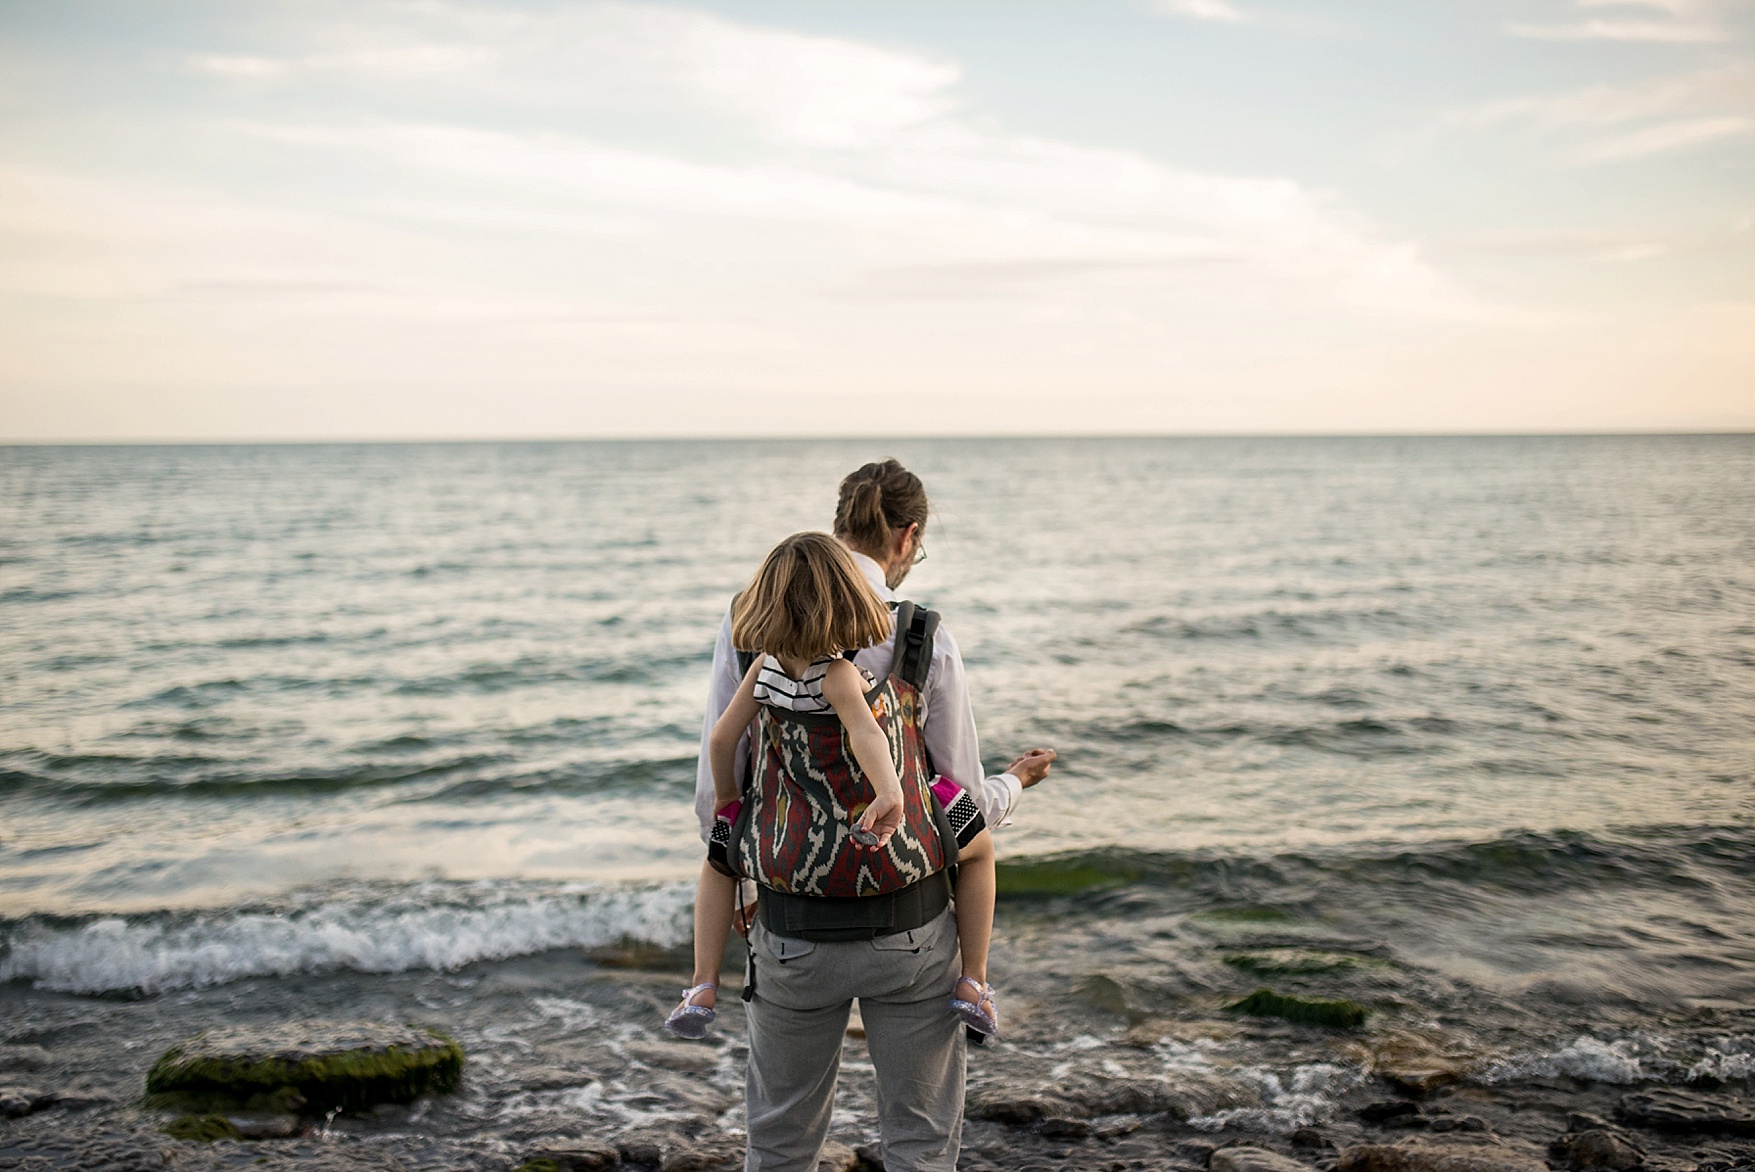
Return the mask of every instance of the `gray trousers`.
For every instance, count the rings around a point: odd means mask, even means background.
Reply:
[[[874,1068],[885,1172],[954,1172],[961,1144],[966,1058],[962,1027],[947,1003],[960,969],[955,917],[949,909],[920,929],[867,941],[816,943],[775,935],[758,924],[751,928],[757,968],[756,994],[748,1006],[749,1061],[746,1085],[748,1137],[747,1172],[815,1172],[828,1129],[851,1000],[858,998]]]

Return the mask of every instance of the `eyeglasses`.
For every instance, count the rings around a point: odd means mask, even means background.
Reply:
[[[926,560],[927,554],[924,549],[922,540],[917,533],[914,540],[915,550],[912,559],[912,565],[918,565]]]

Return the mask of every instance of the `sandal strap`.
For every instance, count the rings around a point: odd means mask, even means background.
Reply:
[[[719,987],[715,982],[707,982],[685,989],[683,996],[684,1002],[692,1002],[693,997],[697,995],[702,991],[711,989],[717,992]]]

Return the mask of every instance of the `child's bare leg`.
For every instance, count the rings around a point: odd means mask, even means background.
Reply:
[[[983,830],[959,853],[956,904],[962,975],[985,986],[996,895],[996,875],[995,854],[990,831]],[[966,996],[965,989],[959,991],[958,996]]]
[[[736,881],[714,869],[709,863],[703,861],[694,910],[694,974],[690,983],[692,987],[707,984],[717,985],[734,913]],[[691,1003],[704,1007],[713,1007],[716,1003],[716,992],[710,988],[696,995]]]

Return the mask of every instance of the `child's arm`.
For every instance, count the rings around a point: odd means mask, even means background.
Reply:
[[[715,791],[715,809],[739,798],[735,772],[735,754],[740,740],[757,713],[758,705],[753,693],[762,662],[759,655],[743,679],[736,693],[716,724],[709,738],[710,762]]]
[[[830,702],[843,725],[855,758],[877,794],[856,825],[877,835],[881,848],[901,823],[904,811],[900,783],[890,752],[890,746],[865,700],[864,679],[851,661],[840,659],[830,665],[823,682],[823,696]]]

